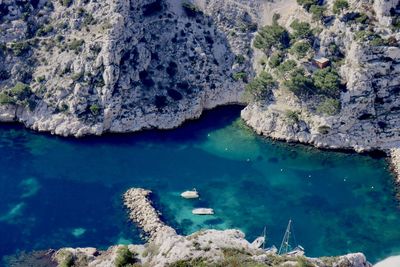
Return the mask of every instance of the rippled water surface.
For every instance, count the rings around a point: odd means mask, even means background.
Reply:
[[[189,123],[177,130],[147,132],[139,134],[77,139],[67,139],[34,133],[17,126],[0,126],[0,256],[14,253],[21,250],[35,250],[68,246],[95,246],[101,248],[117,243],[140,242],[138,229],[127,221],[127,216],[122,205],[121,194],[133,185],[154,190],[156,204],[163,213],[167,222],[185,234],[204,228],[238,228],[245,232],[249,240],[254,240],[267,225],[269,243],[279,245],[288,220],[293,219],[296,241],[306,248],[307,256],[337,255],[350,252],[363,251],[372,262],[393,254],[400,254],[400,211],[393,195],[392,178],[384,159],[375,159],[368,156],[335,152],[327,152],[304,146],[272,142],[257,136],[247,129],[239,118],[240,108],[230,107],[209,112],[200,120]],[[192,208],[201,206],[212,207],[216,212],[216,216],[196,217],[191,214]],[[184,200],[179,197],[180,192],[195,187],[201,194],[201,199],[192,201]]]

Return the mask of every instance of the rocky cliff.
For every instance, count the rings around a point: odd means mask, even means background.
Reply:
[[[322,147],[354,149],[358,151],[378,149],[385,150],[400,146],[400,95],[399,1],[349,1],[347,7],[338,14],[331,13],[336,1],[316,2],[323,11],[322,22],[295,1],[199,0],[191,2],[174,0],[106,1],[74,0],[53,1],[49,0],[1,0],[0,5],[0,90],[0,121],[20,121],[28,127],[57,134],[78,136],[108,132],[127,132],[150,128],[174,128],[186,120],[199,117],[203,110],[230,103],[244,103],[243,93],[245,85],[258,72],[265,68],[259,64],[269,58],[252,47],[252,40],[261,26],[272,23],[273,14],[280,14],[279,24],[289,27],[294,20],[306,21],[318,30],[312,43],[314,55],[332,58],[335,52],[342,57],[337,69],[341,79],[340,112],[328,116],[317,111],[314,103],[319,102],[312,96],[309,100],[300,99],[280,86],[273,91],[273,98],[266,101],[252,101],[242,113],[244,120],[258,132],[270,137],[313,144]],[[295,123],[288,122],[287,111],[298,113]],[[376,42],[376,36],[385,42]],[[332,52],[332,44],[338,47]]]
[[[104,132],[127,132],[150,128],[174,128],[186,120],[199,117],[203,109],[213,108],[218,105],[241,102],[241,94],[243,90],[245,75],[252,75],[250,60],[252,53],[249,45],[255,25],[249,11],[256,8],[251,5],[244,7],[234,2],[209,1],[202,3],[202,9],[188,2],[183,5],[181,1],[148,0],[134,1],[86,1],[82,0],[58,1],[45,0],[31,1],[6,0],[0,2],[1,21],[0,42],[1,46],[0,57],[0,86],[2,93],[0,97],[0,120],[5,121],[20,121],[28,127],[61,135],[73,135],[100,134]]]

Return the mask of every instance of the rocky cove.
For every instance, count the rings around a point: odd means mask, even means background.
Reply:
[[[17,253],[17,257],[2,257],[7,266],[24,266],[35,263],[44,266],[43,260],[51,258],[55,251],[47,248],[58,249],[64,247],[80,248],[93,247],[89,249],[77,249],[84,254],[104,255],[100,259],[112,259],[123,246],[117,244],[143,246],[142,232],[150,225],[144,217],[153,218],[154,225],[149,228],[149,237],[153,229],[167,228],[173,237],[175,233],[183,239],[203,229],[212,229],[209,237],[215,233],[215,241],[228,239],[245,244],[254,240],[267,227],[268,245],[279,245],[288,220],[293,218],[296,241],[306,248],[307,257],[335,256],[358,252],[364,252],[368,261],[374,263],[386,257],[400,254],[398,224],[400,220],[389,168],[384,159],[350,153],[322,151],[305,146],[275,142],[256,136],[239,118],[241,107],[227,107],[208,112],[198,120],[184,125],[175,130],[144,132],[139,134],[68,139],[35,133],[16,126],[0,126],[1,161],[0,192],[4,197],[0,205],[0,256]],[[183,200],[178,194],[183,191],[195,187],[200,191],[201,199],[194,201]],[[215,208],[215,216],[198,217],[191,214],[191,209],[204,206]],[[126,202],[130,209],[125,211],[121,197],[124,192],[132,193]],[[144,195],[128,188],[145,186],[155,193],[148,196],[148,190],[139,191]],[[225,254],[228,260],[236,259],[229,249]],[[146,199],[150,199],[154,208],[151,213]],[[47,250],[43,253],[24,254],[24,252]],[[243,260],[251,260],[245,255],[237,253]],[[140,257],[143,252],[132,250]],[[133,223],[127,223],[129,217]],[[110,251],[104,254],[111,245]]]
[[[400,119],[399,106],[399,33],[396,27],[398,1],[348,1],[348,7],[339,13],[332,13],[335,1],[325,1],[323,5],[326,9],[323,17],[331,19],[328,23],[315,19],[308,8],[295,1],[203,1],[183,2],[174,0],[156,1],[24,1],[2,0],[0,4],[1,19],[0,46],[0,89],[0,120],[6,122],[17,121],[32,129],[64,136],[81,136],[134,132],[146,129],[169,129],[178,127],[185,121],[199,118],[203,111],[217,106],[238,103],[248,105],[241,113],[243,120],[259,134],[275,139],[310,144],[320,148],[349,149],[359,152],[381,150],[391,157],[393,170],[399,174]],[[278,23],[294,36],[293,22],[299,20],[314,28],[311,53],[302,59],[289,53],[280,65],[291,60],[306,70],[306,76],[313,75],[315,69],[311,66],[312,56],[322,56],[330,58],[340,80],[340,93],[333,95],[313,94],[299,95],[284,84],[291,77],[291,73],[278,73],[270,64],[273,53],[267,49],[256,49],[253,44],[256,36],[262,36],[262,26],[274,23],[274,14],[279,14]],[[276,82],[273,89],[263,98],[250,97],[244,87],[263,72],[271,73]],[[339,108],[332,113],[319,110],[325,100],[339,101]]]

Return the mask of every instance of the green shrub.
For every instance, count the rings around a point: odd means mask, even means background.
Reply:
[[[292,71],[296,69],[297,65],[296,61],[292,60],[286,60],[277,67],[278,74],[281,76],[285,76],[286,74],[291,72]]]
[[[19,100],[23,100],[29,97],[32,93],[31,89],[29,86],[29,85],[19,82],[14,86],[15,87],[10,88],[10,95],[17,98]]]
[[[370,42],[370,45],[375,46],[384,46],[388,44],[388,42],[380,36],[378,35],[376,36],[374,36]]]
[[[44,82],[46,80],[45,76],[38,76],[36,79],[37,82],[40,83]]]
[[[295,94],[295,95],[300,96],[306,95],[312,92],[313,90],[313,83],[311,78],[305,75],[305,73],[304,69],[298,68],[291,72],[288,80],[284,81],[283,85],[289,90]]]
[[[246,81],[247,79],[247,74],[245,72],[241,71],[242,72],[237,72],[233,74],[233,79],[237,81]]]
[[[236,55],[235,60],[239,65],[240,63],[240,65],[244,63],[246,59],[243,55]]]
[[[308,53],[311,49],[311,45],[306,41],[299,41],[301,42],[297,42],[291,47],[290,52],[290,53],[295,55],[298,59],[304,58]]]
[[[358,23],[365,24],[367,24],[369,20],[369,17],[364,13],[360,13],[360,15],[354,20]]]
[[[318,128],[318,132],[322,134],[328,134],[331,129],[329,126],[326,126],[322,125],[324,126],[319,126]]]
[[[275,68],[279,66],[283,60],[283,56],[281,52],[279,51],[275,51],[269,58],[269,62],[268,60],[269,65],[271,68]]]
[[[306,22],[301,22],[297,19],[293,21],[290,26],[293,30],[292,36],[296,39],[308,39],[312,37],[313,35],[312,29],[310,24]]]
[[[44,36],[53,31],[54,29],[52,25],[48,25],[46,26],[42,26],[36,33],[37,36]]]
[[[96,104],[92,104],[89,109],[90,109],[91,113],[94,115],[98,115],[100,111],[100,107]]]
[[[307,10],[307,11],[309,10],[311,6],[316,5],[318,5],[319,0],[297,0],[297,3]]]
[[[334,4],[333,5],[333,11],[335,14],[339,14],[346,9],[350,8],[349,7],[349,4],[347,0],[335,0]]]
[[[261,28],[258,32],[255,38],[254,43],[254,47],[262,50],[267,51],[274,47],[278,49],[285,49],[289,47],[290,43],[290,38],[288,33],[286,29],[279,25],[276,24],[272,25],[268,25]]]
[[[123,267],[131,263],[134,263],[134,257],[135,255],[129,250],[127,246],[123,246],[118,249],[116,258],[115,259],[115,267]]]
[[[30,48],[29,44],[26,42],[17,42],[19,43],[15,43],[11,44],[11,48],[15,56],[20,56],[28,52]]]
[[[277,85],[275,81],[272,76],[268,73],[264,71],[261,72],[261,73],[246,86],[246,92],[250,97],[251,95],[251,100],[256,100],[254,101],[261,100],[265,98],[266,98],[273,88]]]
[[[278,24],[278,22],[281,17],[282,16],[278,13],[274,13],[272,19],[273,24]]]
[[[336,99],[330,98],[326,98],[325,100],[318,105],[317,110],[318,113],[323,114],[330,116],[336,115],[340,110],[340,101]]]
[[[82,46],[85,42],[85,41],[80,39],[80,40],[75,39],[71,41],[68,46],[69,48],[70,49],[76,51],[80,51]]]
[[[68,7],[72,4],[73,0],[59,0],[60,4],[66,7]]]
[[[293,124],[298,123],[300,119],[299,114],[297,111],[288,110],[287,109],[285,113],[285,117],[286,121],[290,124]]]
[[[2,105],[11,104],[15,104],[15,100],[9,95],[5,92],[0,92],[0,104]]]
[[[330,96],[335,96],[339,94],[340,92],[340,77],[336,71],[330,67],[324,69],[320,69],[314,72],[313,77],[314,85],[316,88],[318,93],[324,94]]]
[[[60,261],[58,266],[61,267],[72,267],[74,264],[74,258],[71,252],[65,251],[64,256],[63,254],[63,259]]]
[[[309,10],[312,15],[312,18],[315,20],[321,20],[323,18],[326,11],[326,7],[324,6],[316,5],[312,5]]]
[[[77,81],[81,80],[83,78],[84,74],[81,72],[77,72],[79,73],[74,73],[71,77],[72,80],[76,82]]]

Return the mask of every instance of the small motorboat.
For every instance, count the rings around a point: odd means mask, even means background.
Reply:
[[[194,190],[189,190],[182,193],[181,192],[181,197],[185,198],[186,199],[194,199],[199,198],[199,195],[196,189],[192,189]]]
[[[286,255],[291,256],[303,256],[305,253],[305,251],[303,247],[299,245],[299,246],[296,247],[292,250],[287,253],[286,254]]]
[[[195,208],[197,209],[193,209],[192,212],[195,215],[212,215],[214,214],[214,210],[210,208]]]

